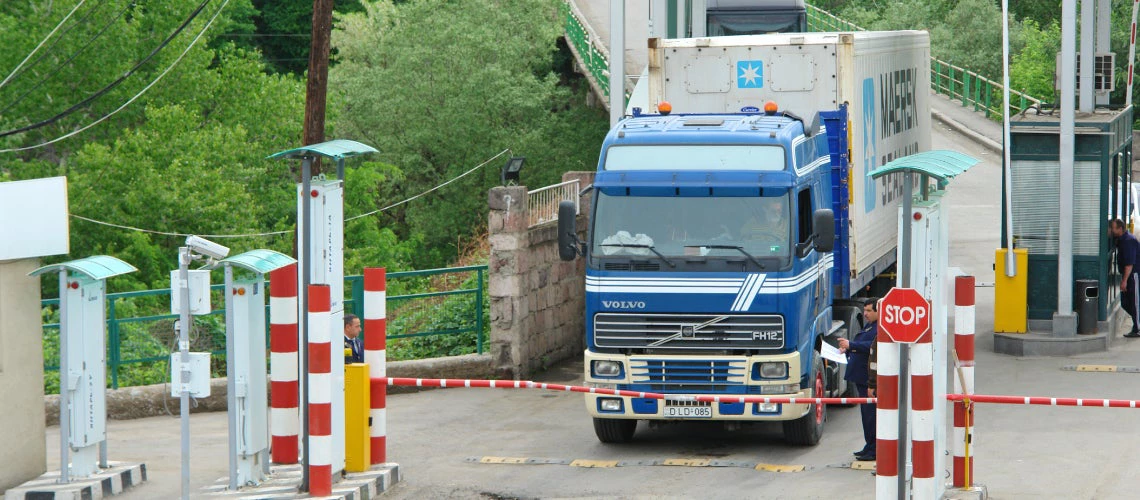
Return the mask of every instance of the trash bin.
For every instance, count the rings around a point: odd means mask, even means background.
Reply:
[[[1078,319],[1078,323],[1077,334],[1093,334],[1097,333],[1097,324],[1099,304],[1099,285],[1097,280],[1087,279],[1078,279],[1076,282],[1076,299]]]

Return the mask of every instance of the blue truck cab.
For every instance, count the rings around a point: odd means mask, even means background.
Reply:
[[[833,301],[847,298],[846,290],[831,284],[848,283],[835,261],[843,259],[847,182],[846,109],[821,113],[809,123],[789,114],[747,108],[738,114],[650,115],[626,117],[609,132],[603,144],[593,188],[593,203],[585,242],[574,233],[572,204],[561,208],[559,224],[560,254],[563,259],[586,258],[585,383],[594,387],[666,394],[666,400],[589,394],[585,398],[598,438],[605,443],[631,440],[638,420],[783,421],[786,440],[812,446],[821,438],[826,405],[763,403],[710,403],[694,401],[696,395],[822,397],[854,394],[842,378],[842,366],[821,358],[819,345],[829,337],[852,335],[859,327],[848,308],[834,321]]]

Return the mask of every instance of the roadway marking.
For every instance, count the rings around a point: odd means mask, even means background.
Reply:
[[[675,466],[698,467],[708,467],[711,459],[694,459],[676,458],[674,459],[667,459],[661,464],[665,466]]]
[[[578,459],[571,462],[569,465],[573,467],[594,468],[610,468],[617,467],[620,461],[588,460],[582,459]]]
[[[851,463],[850,468],[854,470],[875,470],[876,465],[876,461],[855,461]]]
[[[1140,373],[1140,367],[1109,365],[1089,365],[1069,365],[1062,367],[1062,371],[1091,372],[1104,372],[1127,373]]]
[[[805,465],[783,465],[760,463],[754,467],[755,470],[759,470],[771,472],[801,472],[807,469]]]

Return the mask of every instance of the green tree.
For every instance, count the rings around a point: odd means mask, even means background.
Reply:
[[[601,112],[567,104],[584,98],[561,85],[553,67],[561,28],[557,16],[557,3],[551,0],[485,0],[467,1],[428,0],[396,5],[384,2],[366,5],[365,13],[343,15],[332,36],[341,62],[330,71],[331,86],[339,93],[339,115],[334,125],[338,135],[355,138],[379,148],[381,159],[398,167],[402,181],[385,187],[384,197],[393,201],[407,198],[455,177],[505,149],[528,157],[522,183],[537,187],[558,181],[563,170],[593,168],[607,125]],[[415,257],[416,268],[444,265],[457,254],[456,236],[486,226],[486,189],[498,183],[498,171],[504,158],[438,191],[387,213],[383,221],[397,228],[400,238],[423,241],[423,248]]]

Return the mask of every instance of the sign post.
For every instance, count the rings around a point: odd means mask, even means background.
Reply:
[[[909,356],[909,344],[913,344],[930,331],[930,323],[931,311],[929,302],[915,289],[894,287],[882,299],[880,310],[879,329],[900,346],[900,363],[898,401],[898,436],[897,447],[898,479],[899,483],[898,492],[899,498],[906,498],[905,484],[907,476],[905,468],[908,442],[907,427],[909,376],[909,367],[906,361]]]

